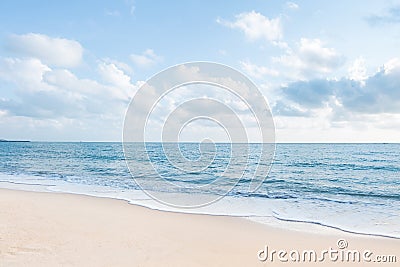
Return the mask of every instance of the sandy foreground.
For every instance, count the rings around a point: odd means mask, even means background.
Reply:
[[[274,228],[244,219],[222,216],[194,215],[157,211],[129,204],[125,201],[68,194],[28,192],[0,189],[0,266],[289,266],[344,266],[400,266],[400,240],[355,235],[331,230],[324,233],[311,233]],[[361,255],[367,250],[373,252],[366,258],[375,261],[379,255],[396,256],[396,263],[365,263],[362,258],[360,263],[338,261],[334,264],[326,253],[324,263],[307,262],[301,263],[292,261],[287,253],[293,252],[292,257],[296,259],[296,249],[302,256],[305,250],[315,250],[320,259],[323,250],[331,249],[339,251],[359,250]],[[268,256],[272,250],[283,250],[287,252],[286,258],[283,251],[280,258],[289,262],[282,263],[275,254],[264,262],[260,261],[258,257],[265,257],[265,253],[258,252],[268,246]],[[344,239],[349,247],[340,250],[337,244],[338,239]]]

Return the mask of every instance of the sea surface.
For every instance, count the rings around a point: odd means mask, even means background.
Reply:
[[[362,234],[385,236],[400,238],[400,144],[277,144],[274,161],[268,176],[256,192],[247,192],[249,180],[245,177],[239,181],[225,197],[215,203],[199,208],[181,210],[155,201],[145,193],[132,177],[126,163],[122,143],[92,143],[78,142],[74,143],[32,142],[25,143],[9,142],[0,142],[0,188],[7,188],[37,191],[65,192],[123,199],[132,203],[156,209],[185,212],[238,216],[277,226],[293,227],[298,222],[324,226]],[[150,156],[166,177],[175,183],[185,185],[193,184],[196,189],[200,183],[209,183],[218,176],[218,172],[227,164],[227,157],[216,157],[218,168],[210,168],[205,171],[192,172],[190,177],[182,171],[167,168],[167,162],[160,143],[150,143]],[[196,198],[196,193],[220,195],[224,188],[214,187],[208,188],[206,192],[195,192],[180,190],[168,192],[169,188],[161,187],[155,178],[152,184],[152,176],[146,176],[144,171],[149,167],[148,162],[138,163],[132,173],[138,179],[146,179],[147,192],[163,191],[173,197],[186,194]],[[181,146],[182,153],[196,158],[200,152],[198,143],[186,143]],[[229,144],[216,144],[216,153],[227,153]],[[256,150],[260,144],[250,144],[250,151]],[[253,163],[250,156],[250,164],[257,164],[256,159]],[[137,156],[142,157],[142,153],[138,151]]]

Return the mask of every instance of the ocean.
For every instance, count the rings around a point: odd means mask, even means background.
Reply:
[[[0,187],[5,188],[45,192],[62,192],[123,199],[135,204],[161,210],[222,215],[238,216],[263,223],[291,228],[298,223],[319,225],[356,233],[400,238],[400,144],[277,144],[273,163],[268,175],[259,188],[253,192],[248,191],[250,180],[245,176],[240,179],[225,196],[222,182],[203,191],[201,185],[208,184],[214,180],[228,163],[229,157],[224,157],[229,149],[229,144],[216,144],[217,155],[211,165],[205,170],[187,173],[168,167],[168,160],[162,153],[162,143],[147,143],[152,161],[168,181],[178,185],[179,190],[173,190],[169,187],[160,186],[158,180],[147,172],[150,164],[138,160],[144,155],[138,150],[135,168],[131,170],[132,176],[127,166],[121,143],[69,142],[0,142]],[[185,195],[195,199],[199,195],[213,195],[222,197],[219,201],[198,208],[182,209],[165,205],[152,199],[147,192],[160,192],[173,198]],[[182,153],[189,157],[198,158],[201,150],[198,143],[185,143],[181,145]],[[146,179],[145,188],[136,182],[141,179]],[[250,144],[250,151],[257,150],[258,144]],[[257,165],[256,158],[250,157],[250,164]]]

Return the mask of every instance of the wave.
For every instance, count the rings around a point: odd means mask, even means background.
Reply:
[[[329,224],[316,221],[307,220],[303,220],[291,219],[280,217],[274,213],[273,217],[278,220],[286,222],[301,223],[316,225],[338,230],[344,232],[353,234],[369,236],[376,237],[381,237],[395,239],[400,239],[400,236],[396,236],[388,234],[371,233],[361,232],[363,231],[350,230],[343,227],[340,227]]]

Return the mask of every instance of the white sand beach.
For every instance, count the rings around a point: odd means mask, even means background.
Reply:
[[[329,231],[325,233],[310,233],[273,228],[244,219],[224,216],[195,215],[158,211],[129,204],[125,201],[69,194],[53,193],[41,193],[0,189],[0,266],[276,266],[291,265],[291,261],[283,263],[276,256],[272,262],[270,258],[263,262],[259,261],[257,253],[267,245],[269,250],[296,250],[300,251],[309,250],[322,251],[330,248],[337,249],[337,239],[345,239],[348,244],[348,249],[363,251],[367,249],[373,252],[372,258],[377,255],[397,255],[397,263],[386,263],[386,266],[398,266],[400,246],[400,240],[385,238],[354,235],[337,231]],[[292,263],[297,266],[321,265],[323,266],[354,265],[362,266],[366,263],[340,262],[335,264],[327,259],[323,262]],[[374,262],[367,265],[374,266]]]

